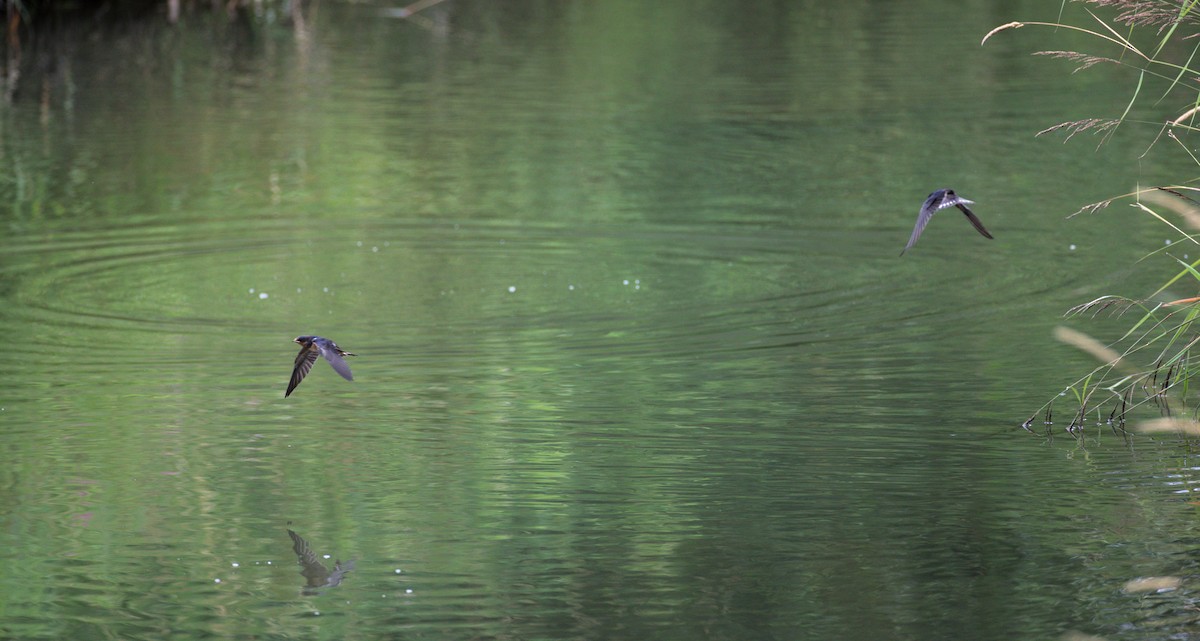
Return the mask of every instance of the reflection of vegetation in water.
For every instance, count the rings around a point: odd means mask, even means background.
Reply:
[[[1153,404],[1166,416],[1196,414],[1187,401],[1192,379],[1200,370],[1200,363],[1191,356],[1200,336],[1192,328],[1200,310],[1200,297],[1156,302],[1165,289],[1188,277],[1200,283],[1200,262],[1170,254],[1171,244],[1161,250],[1180,264],[1180,271],[1149,296],[1139,300],[1118,296],[1104,296],[1068,310],[1067,317],[1110,315],[1135,321],[1111,347],[1075,329],[1059,328],[1055,337],[1098,358],[1103,363],[1067,387],[1065,393],[1078,406],[1065,430],[1075,436],[1089,423],[1106,424],[1123,433],[1126,413],[1139,406]],[[1076,72],[1101,64],[1124,67],[1138,72],[1133,94],[1118,118],[1090,118],[1061,123],[1038,133],[1064,133],[1067,139],[1086,132],[1101,135],[1101,145],[1112,137],[1123,123],[1154,123],[1158,130],[1147,153],[1160,141],[1174,141],[1193,163],[1200,166],[1200,161],[1180,137],[1196,130],[1200,104],[1199,62],[1200,46],[1179,30],[1180,26],[1200,24],[1200,2],[1193,0],[1177,3],[1148,0],[1084,0],[1084,4],[1115,12],[1105,19],[1088,9],[1083,27],[1065,23],[1013,22],[997,27],[984,37],[983,42],[1000,32],[1026,26],[1047,26],[1086,34],[1110,55],[1072,51],[1044,51],[1036,53],[1076,63]],[[1166,211],[1182,219],[1184,228],[1200,229],[1200,203],[1193,197],[1200,191],[1194,178],[1181,184],[1137,190],[1083,207],[1078,213],[1095,213],[1117,200],[1130,200],[1133,206],[1171,228],[1188,242],[1200,245],[1196,238],[1158,212]],[[1182,93],[1187,100],[1165,119],[1151,112],[1166,99]],[[1022,425],[1032,431],[1035,420],[1041,416],[1046,434],[1052,430],[1052,400]],[[1142,312],[1137,317],[1126,314],[1136,308]]]

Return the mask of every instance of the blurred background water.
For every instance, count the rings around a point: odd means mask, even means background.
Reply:
[[[1094,363],[1050,336],[1066,308],[1109,292],[1143,296],[1178,268],[1165,254],[1136,270],[1133,263],[1168,238],[1164,226],[1121,206],[1067,221],[1080,206],[1177,175],[1190,162],[1172,147],[1142,157],[1158,126],[1128,125],[1111,139],[1033,135],[1063,120],[1119,115],[1131,92],[1131,73],[1106,66],[1071,75],[1072,64],[1028,55],[1040,49],[1095,49],[1078,33],[1022,28],[978,45],[988,30],[1013,19],[1055,20],[1061,7],[1039,3],[450,2],[401,21],[382,3],[307,2],[300,25],[263,11],[247,24],[204,12],[83,28],[30,44],[19,94],[0,110],[0,325],[9,341],[0,363],[0,637],[18,639],[1037,639],[1078,632],[1118,639],[1186,638],[1196,616],[1190,586],[1164,594],[1127,594],[1121,587],[1136,576],[1195,575],[1197,530],[1190,495],[1197,462],[1174,441],[1127,440],[1094,426],[1087,441],[1031,437],[1018,424]],[[352,384],[320,362],[291,398],[283,398],[300,334],[326,335],[354,354]],[[953,209],[938,215],[912,253],[898,258],[925,195],[946,186],[968,197],[996,240],[980,238]],[[330,572],[337,560],[355,562],[338,586],[308,589],[287,529],[304,538]]]

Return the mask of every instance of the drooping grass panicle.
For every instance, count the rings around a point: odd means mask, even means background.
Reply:
[[[1100,7],[1116,8],[1115,21],[1133,27],[1157,27],[1160,33],[1165,29],[1184,21],[1198,22],[1198,16],[1189,10],[1189,5],[1195,4],[1189,0],[1183,2],[1162,0],[1083,0],[1088,4]]]
[[[1089,214],[1094,213],[1108,207],[1116,198],[1109,199],[1085,205],[1075,212],[1066,217],[1069,219],[1082,214]]]
[[[1140,305],[1140,301],[1119,296],[1107,295],[1070,308],[1063,315],[1068,318],[1089,313],[1092,318],[1096,318],[1101,313],[1108,311],[1113,318],[1120,318],[1131,308]]]
[[[1100,63],[1110,63],[1120,65],[1120,61],[1111,58],[1070,51],[1038,51],[1031,55],[1046,56],[1059,59],[1070,60],[1079,64],[1072,73],[1077,73]]]
[[[994,35],[1003,31],[1020,28],[1025,26],[1025,23],[1019,22],[1010,22],[994,28],[983,37],[980,44],[982,46]]]
[[[1044,22],[1011,22],[992,29],[981,41],[981,47],[994,35],[1003,31],[1028,26],[1041,26],[1081,32],[1116,45],[1124,51],[1148,61],[1152,58],[1143,52],[1125,37],[1118,33],[1097,16],[1090,14],[1102,28],[1104,32],[1064,23]]]
[[[1200,202],[1181,192],[1186,191],[1200,192],[1200,190],[1194,187],[1182,186],[1158,186],[1153,189],[1173,195],[1180,199],[1188,202],[1195,209],[1200,210]]]
[[[1065,129],[1069,132],[1063,141],[1064,143],[1068,141],[1077,134],[1087,131],[1091,131],[1094,133],[1103,133],[1119,125],[1120,121],[1115,119],[1087,118],[1079,120],[1063,122],[1039,131],[1035,136],[1039,137],[1043,135]]]

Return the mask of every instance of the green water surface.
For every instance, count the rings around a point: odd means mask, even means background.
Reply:
[[[1149,183],[1184,180],[1191,162],[1175,145],[1141,158],[1159,125],[1131,123],[1098,150],[1099,137],[1033,136],[1062,120],[1120,115],[1136,77],[1112,65],[1072,75],[1072,64],[1029,55],[1032,51],[1093,47],[1080,33],[1026,28],[979,41],[1008,20],[1055,20],[1058,3],[448,1],[405,22],[377,3],[307,2],[302,26],[265,13],[240,26],[199,10],[172,28],[160,16],[30,45],[17,99],[0,109],[0,327],[10,342],[0,354],[0,637],[15,639],[1057,639],[1071,630],[1121,640],[1194,635],[1190,585],[1166,594],[1125,594],[1121,585],[1137,576],[1194,575],[1197,532],[1188,493],[1196,467],[1174,441],[1127,440],[1095,427],[1089,443],[1032,437],[1017,426],[1092,362],[1051,337],[1066,308],[1108,292],[1143,296],[1178,268],[1166,254],[1133,266],[1170,236],[1164,226],[1122,205],[1067,221],[1079,207]],[[328,336],[352,353],[353,383],[320,362],[291,398],[283,398],[301,333]],[[898,258],[925,195],[948,186],[968,197],[996,240],[981,238],[955,210],[941,212],[911,253]],[[286,530],[303,536],[322,565],[354,560],[340,585],[311,589]],[[1120,325],[1073,323],[1103,336]]]

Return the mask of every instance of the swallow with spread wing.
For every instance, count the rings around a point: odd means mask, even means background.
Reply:
[[[336,372],[349,381],[353,380],[351,371],[343,357],[356,355],[340,349],[334,341],[318,336],[298,336],[293,342],[300,344],[301,348],[295,360],[294,367],[285,396],[289,396],[307,375],[319,356],[324,357]]]
[[[958,196],[952,189],[940,189],[930,194],[922,206],[910,238],[900,256],[913,247],[935,213],[942,209],[953,206],[958,208],[967,218],[979,233],[989,239],[993,239],[992,235],[988,232],[979,219],[966,205],[975,202]]]
[[[307,540],[289,528],[287,532],[293,543],[293,550],[297,556],[298,562],[302,569],[301,574],[306,580],[306,585],[301,591],[306,594],[317,594],[321,588],[338,586],[343,580],[346,574],[354,569],[354,562],[335,560],[334,568],[331,572],[319,559]]]

